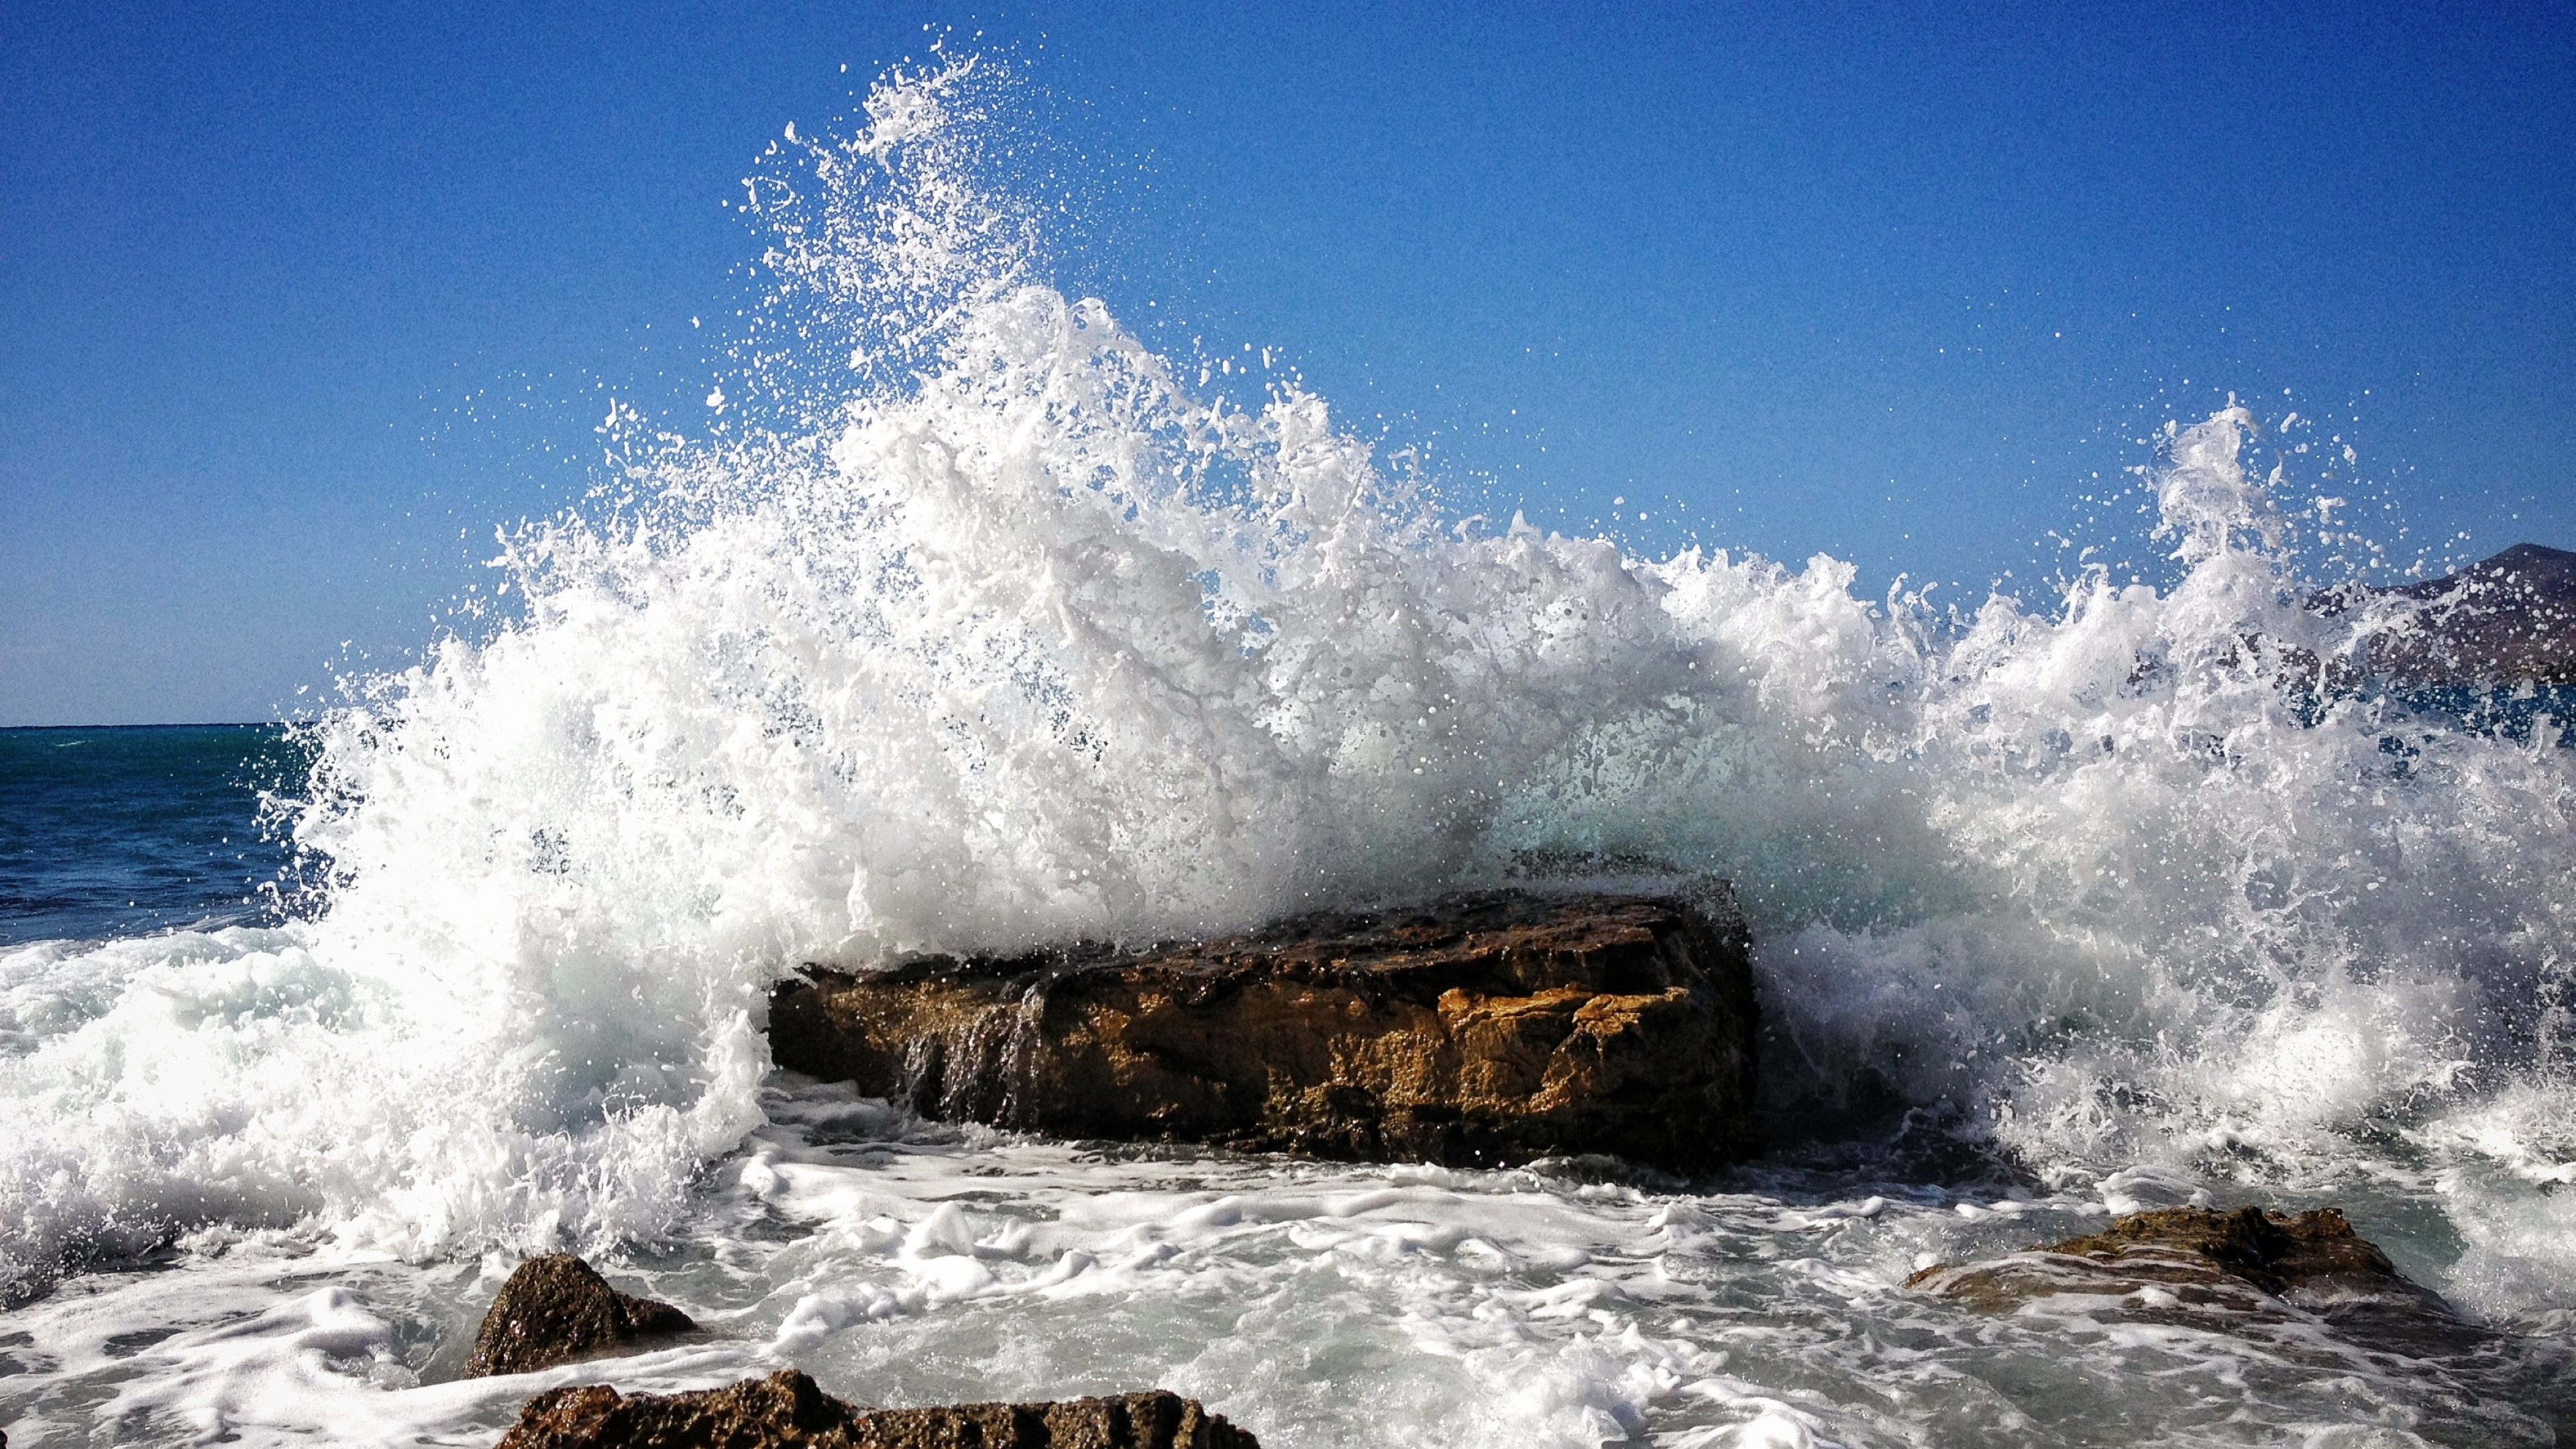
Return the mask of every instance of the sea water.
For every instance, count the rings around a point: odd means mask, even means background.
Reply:
[[[1281,1445],[2545,1444],[2576,1427],[2576,839],[2556,695],[2461,711],[2374,687],[2364,641],[2412,606],[2391,597],[2330,613],[2291,459],[2241,407],[2169,427],[2147,471],[2175,571],[2157,586],[2094,574],[1960,618],[1854,592],[1852,567],[1697,550],[1643,558],[1604,540],[1454,520],[1293,383],[1244,406],[1050,280],[1038,216],[983,164],[997,74],[971,58],[888,75],[846,135],[785,139],[747,192],[775,239],[724,424],[685,437],[612,412],[621,461],[586,510],[518,530],[501,560],[513,610],[293,733],[43,732],[3,734],[10,881],[0,933],[0,1423],[14,1443],[489,1443],[538,1387],[603,1379],[643,1390],[704,1386],[794,1363],[854,1401],[893,1404],[1173,1387]],[[1695,1183],[1587,1160],[1468,1172],[1038,1141],[934,1123],[768,1067],[765,993],[800,964],[1227,931],[1297,910],[1507,882],[1539,862],[1640,876],[1711,871],[1733,880],[1754,929],[1770,1156]],[[2409,1273],[2499,1335],[2446,1359],[2342,1342],[2303,1318],[2242,1335],[2127,1320],[2086,1299],[1996,1318],[1907,1292],[1915,1268],[2052,1240],[2142,1206],[2337,1203]],[[479,1310],[520,1256],[561,1247],[692,1313],[708,1333],[637,1357],[496,1381],[457,1377]]]

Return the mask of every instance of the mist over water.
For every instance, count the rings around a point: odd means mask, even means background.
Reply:
[[[1004,79],[971,59],[889,76],[847,137],[788,139],[751,186],[777,284],[697,439],[611,414],[626,466],[587,513],[522,528],[501,560],[518,616],[362,686],[325,724],[294,840],[329,868],[327,907],[308,920],[103,942],[48,942],[0,955],[0,1277],[26,1296],[70,1263],[268,1239],[427,1264],[552,1247],[678,1252],[747,1192],[892,1263],[973,1254],[976,1232],[794,1173],[796,1131],[863,1110],[765,1092],[765,991],[801,963],[1242,929],[1292,910],[1496,883],[1540,857],[1730,878],[1754,925],[1771,1105],[1795,1162],[1805,1137],[1955,1143],[1980,1180],[2108,1207],[2380,1191],[2432,1222],[2410,1264],[2490,1321],[2563,1333],[2576,1291],[2576,1027],[2568,1013],[2576,937],[2576,751],[2416,714],[2359,677],[2364,643],[2405,601],[2318,612],[2302,482],[2243,407],[2169,428],[2148,472],[2179,574],[2164,588],[2084,574],[2060,598],[1994,598],[1958,626],[1914,596],[1859,597],[1851,565],[1690,550],[1661,560],[1528,527],[1457,524],[1293,382],[1245,410],[1045,276],[1043,235],[981,156]],[[1614,1432],[1724,1363],[1598,1348],[1618,1361],[1517,1421],[1535,1442]],[[799,1291],[744,1307],[786,1351],[881,1318],[928,1326],[941,1291],[882,1301]],[[1483,1242],[1751,1233],[1715,1200],[1680,1200],[1651,1226],[1480,1225]],[[1514,1175],[1413,1174],[1407,1181],[1481,1225]],[[1457,1340],[1433,1357],[1517,1374],[1508,1344]],[[1466,1334],[1447,1318],[1379,1306],[1384,1333]],[[1906,1256],[1883,1245],[1830,1270],[1901,1278]],[[1108,1251],[1067,1227],[1061,1253]]]

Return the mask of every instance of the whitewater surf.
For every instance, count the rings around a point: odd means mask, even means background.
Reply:
[[[2576,1064],[2567,993],[2576,951],[2576,761],[2549,715],[2515,732],[2471,727],[2367,684],[2367,641],[2414,604],[2394,595],[2322,611],[2301,478],[2244,407],[2169,426],[2147,468],[2176,573],[2162,586],[2082,574],[2059,597],[1995,598],[1957,622],[1912,596],[1859,597],[1851,565],[1696,550],[1649,559],[1603,540],[1452,519],[1294,382],[1244,408],[1048,277],[1044,231],[984,162],[1006,76],[969,58],[889,74],[846,135],[786,138],[750,186],[774,282],[721,426],[682,436],[612,413],[625,464],[583,512],[517,530],[500,560],[517,613],[375,678],[308,734],[312,771],[271,806],[314,879],[304,908],[195,930],[26,942],[0,954],[0,1420],[13,1442],[486,1443],[547,1383],[695,1388],[794,1363],[861,1403],[1052,1397],[1162,1385],[1198,1398],[1271,1444],[2550,1443],[2576,1405]],[[769,1068],[763,1003],[798,964],[1197,936],[1309,909],[1493,885],[1535,857],[1731,879],[1753,927],[1772,1156],[1691,1185],[1574,1166],[1482,1172],[1052,1144],[935,1125]],[[1904,1290],[1915,1268],[2080,1232],[2141,1205],[2340,1204],[2410,1274],[2504,1336],[2477,1366],[2285,1352],[2194,1329],[1981,1317]],[[457,1379],[474,1314],[523,1254],[585,1250],[715,1331],[683,1347],[511,1381]]]

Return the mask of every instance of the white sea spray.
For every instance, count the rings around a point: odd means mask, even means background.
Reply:
[[[2576,1292],[2556,1197],[2576,1158],[2562,1020],[2576,893],[2570,751],[2424,721],[2343,679],[2376,615],[2317,611],[2277,474],[2255,463],[2260,421],[2240,407],[2167,432],[2150,473],[2180,573],[2162,589],[2086,573],[2057,599],[1993,598],[1955,633],[1910,597],[1858,597],[1850,565],[1699,551],[1640,559],[1600,539],[1454,526],[1293,383],[1249,411],[1197,391],[1095,301],[1047,286],[1038,231],[980,167],[988,72],[964,61],[882,82],[850,139],[796,141],[749,194],[780,231],[743,425],[692,442],[613,414],[629,463],[591,512],[521,530],[501,560],[523,613],[479,638],[449,638],[327,720],[299,841],[331,863],[328,909],[312,921],[0,957],[10,1055],[0,1061],[0,1260],[23,1289],[80,1255],[129,1256],[191,1227],[273,1228],[410,1260],[670,1239],[717,1162],[762,1124],[764,993],[800,962],[1222,931],[1309,906],[1494,882],[1533,856],[1647,862],[1731,878],[1754,920],[1775,1101],[1828,1124],[1877,1092],[2007,1156],[2045,1185],[2331,1181],[2356,1166],[2433,1181],[2468,1252],[2449,1287],[2473,1305],[2529,1319]],[[1528,1409],[1575,1439],[1662,1393],[1635,1354]],[[900,1312],[929,1279],[797,1306],[783,1334],[821,1336]],[[1457,1363],[1528,1364],[1436,1316],[1419,1329]],[[1789,1436],[1807,1410],[1736,1384],[1747,1414]]]

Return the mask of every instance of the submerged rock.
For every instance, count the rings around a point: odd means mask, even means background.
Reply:
[[[825,1393],[802,1371],[785,1370],[765,1378],[744,1380],[721,1389],[671,1395],[621,1394],[606,1385],[561,1388],[534,1397],[496,1449],[815,1449],[1259,1449],[1256,1438],[1192,1401],[1161,1391],[1049,1403],[995,1404],[865,1411]]]
[[[1007,960],[921,959],[865,976],[813,968],[772,995],[770,1040],[777,1064],[907,1103],[922,1114],[1066,1137],[1190,1141],[1335,1158],[1491,1165],[1594,1152],[1684,1172],[1729,1161],[1752,1150],[1755,1011],[1744,924],[1721,886],[1692,899],[1489,891],[1400,910],[1308,915],[1247,936],[1124,953],[1093,947]]]
[[[2010,1312],[2033,1306],[2073,1308],[2108,1319],[2198,1323],[2204,1326],[2287,1322],[2292,1308],[2313,1315],[2356,1341],[2421,1353],[2461,1347],[2488,1336],[2460,1320],[2439,1296],[2405,1278],[2376,1246],[2355,1233],[2339,1209],[2325,1208],[2292,1215],[2251,1207],[2230,1211],[2184,1207],[2141,1212],[2117,1219],[2103,1231],[1981,1263],[1929,1267],[1909,1277],[1907,1285],[1984,1312]]]
[[[618,1292],[577,1255],[557,1254],[531,1258],[514,1271],[484,1317],[464,1373],[468,1377],[521,1373],[593,1356],[620,1352],[638,1343],[694,1331],[694,1321],[673,1305]]]

